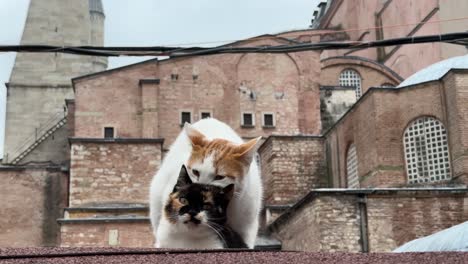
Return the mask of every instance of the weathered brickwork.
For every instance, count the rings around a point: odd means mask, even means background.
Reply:
[[[261,158],[261,162],[263,181],[265,188],[264,199],[266,204],[271,205],[282,205],[294,203],[301,197],[307,194],[311,189],[315,188],[326,187],[328,183],[325,177],[326,166],[323,145],[323,139],[319,137],[295,136],[270,136],[264,143],[259,150]]]
[[[225,54],[213,56],[186,58],[178,58],[161,61],[152,60],[122,68],[74,79],[75,95],[75,137],[102,137],[104,127],[110,126],[115,128],[117,136],[129,138],[150,137],[164,138],[169,145],[181,130],[181,112],[191,112],[192,123],[199,120],[202,112],[209,112],[212,116],[225,122],[235,129],[243,138],[252,138],[260,135],[267,136],[273,134],[296,134],[300,133],[319,134],[321,129],[318,72],[320,65],[318,52],[309,51],[292,54]],[[239,42],[234,45],[273,45],[284,44],[285,40],[274,36],[255,38]],[[241,115],[245,112],[253,113],[254,126],[242,126]],[[264,126],[262,116],[266,113],[274,113],[275,126]]]
[[[150,223],[147,219],[146,221],[109,223],[97,221],[93,223],[84,223],[62,224],[61,229],[61,247],[107,247],[111,246],[126,247],[153,247],[154,241]]]
[[[461,182],[468,183],[468,103],[468,75],[466,70],[457,71],[455,70],[450,73],[444,78],[443,83],[445,94],[445,101],[447,117],[448,129],[452,162],[453,176]]]
[[[142,142],[121,142],[113,140],[98,140],[94,141],[86,140],[72,139],[71,154],[70,185],[70,207],[89,205],[124,203],[147,203],[149,190],[150,181],[160,165],[161,159],[161,141],[150,142],[142,140]]]
[[[466,190],[458,194],[439,194],[429,192],[421,195],[402,195],[402,197],[386,196],[369,196],[367,200],[368,225],[370,250],[373,252],[379,252],[390,251],[403,244],[414,239],[432,234],[439,231],[461,223],[468,219],[468,195]]]
[[[465,189],[441,190],[424,190],[412,191],[403,189],[398,191],[377,190],[371,193],[362,192],[338,191],[314,191],[306,199],[279,218],[271,225],[271,229],[282,242],[283,249],[288,250],[322,251],[331,252],[339,251],[352,252],[361,252],[365,249],[363,241],[367,240],[369,252],[388,252],[411,240],[431,234],[454,225],[464,222],[468,216],[468,194]],[[360,217],[364,211],[365,219]]]
[[[66,175],[60,171],[60,168],[41,168],[37,167],[11,168],[0,167],[0,177],[1,181],[0,188],[1,197],[0,202],[0,241],[0,247],[52,246],[57,245],[59,238],[59,227],[56,221],[57,218],[61,217],[62,211],[66,205],[67,197],[67,188],[68,179]]]
[[[302,206],[292,213],[286,221],[278,225],[275,233],[282,242],[282,250],[288,250],[315,251],[334,252],[360,252],[361,248],[359,241],[360,237],[359,216],[356,197],[338,196],[321,196],[316,198],[311,202],[306,205]]]
[[[467,105],[449,97],[462,95],[463,85],[455,86],[451,84],[448,76],[447,83],[437,81],[416,85],[398,90],[381,88],[372,90],[357,102],[344,118],[339,122],[325,135],[328,155],[329,172],[332,179],[332,187],[347,187],[346,170],[347,150],[351,144],[355,144],[357,156],[358,172],[361,187],[397,187],[408,186],[406,174],[406,169],[403,147],[403,134],[408,125],[417,118],[428,116],[436,118],[442,122],[449,131],[449,147],[452,151],[452,158],[454,170],[454,176],[452,180],[438,184],[466,183],[465,178],[459,175],[466,175],[466,171],[463,166],[467,166],[464,159],[462,138],[466,138],[462,128],[467,122],[459,119]],[[442,93],[445,89],[447,97]]]
[[[468,3],[463,0],[446,1],[442,0],[428,0],[423,3],[417,0],[399,1],[366,1],[365,5],[361,0],[336,0],[331,2],[327,12],[320,20],[318,29],[342,30],[381,27],[374,30],[365,31],[357,30],[349,30],[345,32],[330,33],[322,36],[323,41],[343,40],[358,41],[370,41],[393,38],[410,35],[416,36],[442,34],[463,31],[468,25],[466,20],[440,25],[434,22],[463,16],[468,8]],[[322,52],[321,57],[325,58],[344,55],[351,56],[360,56],[381,62],[395,71],[405,79],[415,72],[436,62],[447,58],[466,54],[466,49],[443,43],[425,43],[427,44],[404,45],[365,49],[345,50],[329,50]],[[399,21],[407,26],[393,27],[395,21]]]
[[[396,87],[403,79],[391,69],[380,64],[362,57],[335,57],[324,59],[321,62],[320,84],[323,86],[339,86],[339,77],[342,71],[349,69],[356,71],[361,76],[361,94],[363,94],[371,87],[378,87],[384,84],[390,84]]]

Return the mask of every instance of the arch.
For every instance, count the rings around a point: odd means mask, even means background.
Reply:
[[[380,72],[386,76],[390,79],[395,83],[401,83],[404,79],[398,74],[390,68],[385,65],[373,60],[367,58],[356,56],[338,56],[326,58],[321,60],[322,70],[332,66],[343,65],[356,65],[369,68]]]
[[[347,188],[351,188],[353,189],[360,188],[358,172],[358,161],[356,149],[354,144],[353,143],[349,145],[346,155],[346,170],[347,184]]]
[[[403,136],[404,154],[408,183],[412,184],[437,182],[451,179],[451,173],[450,154],[448,146],[448,136],[445,127],[441,121],[433,117],[427,116],[423,116],[411,121],[405,130]]]
[[[351,86],[355,87],[356,97],[358,100],[361,95],[361,84],[362,80],[361,75],[356,69],[350,68],[346,68],[340,73],[339,80],[339,85],[342,86]]]

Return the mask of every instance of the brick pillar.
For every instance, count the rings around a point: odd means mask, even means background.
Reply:
[[[447,128],[449,139],[449,146],[452,164],[452,177],[461,183],[468,184],[468,132],[468,108],[467,104],[468,96],[468,74],[464,71],[460,71],[452,70],[452,73],[445,78],[444,83],[447,119]]]
[[[158,79],[146,79],[144,80],[140,80],[141,97],[142,123],[142,138],[158,138],[158,113],[157,109],[158,99],[158,95],[160,80]]]

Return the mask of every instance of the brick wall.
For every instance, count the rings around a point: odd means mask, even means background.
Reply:
[[[180,121],[181,110],[191,112],[193,122],[200,119],[201,112],[211,112],[212,116],[226,122],[244,138],[249,138],[274,134],[296,134],[301,133],[316,134],[320,133],[320,108],[318,79],[319,75],[319,52],[308,51],[291,54],[227,54],[186,58],[176,58],[159,62],[154,60],[100,73],[96,75],[86,76],[74,79],[75,95],[75,137],[102,138],[104,127],[111,126],[115,128],[117,137],[131,138],[150,137],[164,138],[169,145],[181,130]],[[273,45],[284,44],[282,40],[275,37],[262,37],[245,41],[250,45]],[[241,127],[241,112],[254,112],[255,127]],[[262,115],[267,112],[275,114],[276,127],[262,127]]]
[[[154,247],[154,240],[153,235],[149,221],[129,222],[113,222],[98,221],[91,223],[86,223],[62,224],[61,231],[61,247],[107,247],[111,246],[126,247]]]
[[[282,227],[275,227],[275,233],[282,243],[282,250],[289,250],[312,251],[335,252],[339,251],[352,252],[360,252],[361,247],[359,243],[360,233],[359,224],[358,220],[359,216],[356,197],[348,196],[321,196],[316,198],[311,202],[306,205],[293,209],[295,211],[288,215],[280,218],[281,224],[273,223]]]
[[[126,204],[137,203],[147,203],[150,183],[153,176],[159,167],[161,160],[161,152],[162,140],[158,139],[136,139],[132,140],[118,139],[112,140],[94,139],[72,139],[71,153],[70,202],[71,207],[88,205],[122,203]]]
[[[348,252],[360,252],[364,249],[361,243],[366,236],[368,240],[369,252],[388,252],[411,240],[434,233],[465,221],[468,216],[468,194],[465,189],[439,190],[401,190],[381,190],[354,192],[345,190],[339,191],[314,191],[298,204],[281,216],[270,226],[270,230],[280,239],[284,250],[324,251],[329,252],[341,251]],[[361,218],[359,202],[365,202],[366,209],[364,214],[368,220]],[[363,232],[361,228],[367,223],[367,232]]]
[[[424,194],[401,194],[400,197],[390,196],[369,196],[367,200],[368,223],[370,251],[375,252],[390,251],[403,244],[414,239],[425,236],[461,223],[468,219],[468,194],[465,190],[457,194],[444,194],[430,191]]]
[[[60,217],[67,202],[67,190],[68,176],[57,168],[35,167],[16,167],[12,168],[0,167],[0,177],[1,181],[0,188],[1,197],[0,202],[0,247],[22,247],[45,246],[56,246],[59,240],[59,227],[55,219]]]
[[[455,179],[468,185],[468,103],[468,72],[465,70],[455,70],[450,73],[444,78],[443,83],[445,99],[449,138],[452,163],[452,172]]]
[[[321,61],[322,70],[320,74],[320,86],[339,86],[339,77],[342,71],[346,69],[352,69],[359,73],[361,80],[361,95],[365,93],[370,87],[378,87],[385,83],[386,84],[390,84],[397,86],[400,82],[399,76],[390,69],[383,66],[377,63],[364,58],[342,57],[335,58],[329,58]]]
[[[403,135],[406,128],[415,119],[425,116],[431,116],[436,118],[446,125],[445,105],[441,99],[441,86],[437,81],[397,90],[391,89],[375,89],[359,100],[349,113],[325,135],[330,157],[329,161],[331,177],[335,187],[347,187],[346,168],[347,150],[352,143],[356,146],[358,165],[358,172],[361,187],[389,187],[408,186],[407,182],[404,155]],[[446,184],[451,182],[443,182]]]
[[[313,188],[326,187],[328,183],[325,177],[325,172],[326,168],[323,141],[321,137],[293,136],[270,136],[259,149],[259,153],[261,157],[261,164],[263,183],[265,187],[264,198],[266,204],[271,205],[281,205],[295,203],[298,199],[306,194]]]

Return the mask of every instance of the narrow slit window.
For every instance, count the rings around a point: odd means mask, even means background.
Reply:
[[[107,139],[114,138],[114,128],[112,127],[105,127],[104,130],[104,138],[109,138]]]
[[[253,113],[243,113],[242,116],[242,126],[250,127],[254,126],[254,122]]]
[[[275,122],[274,115],[273,113],[264,113],[263,116],[263,126],[266,127],[273,127],[275,126]]]
[[[181,112],[181,125],[184,125],[187,121],[187,123],[191,123],[191,112]]]
[[[202,112],[201,115],[201,119],[210,118],[211,117],[211,113],[209,112]]]

